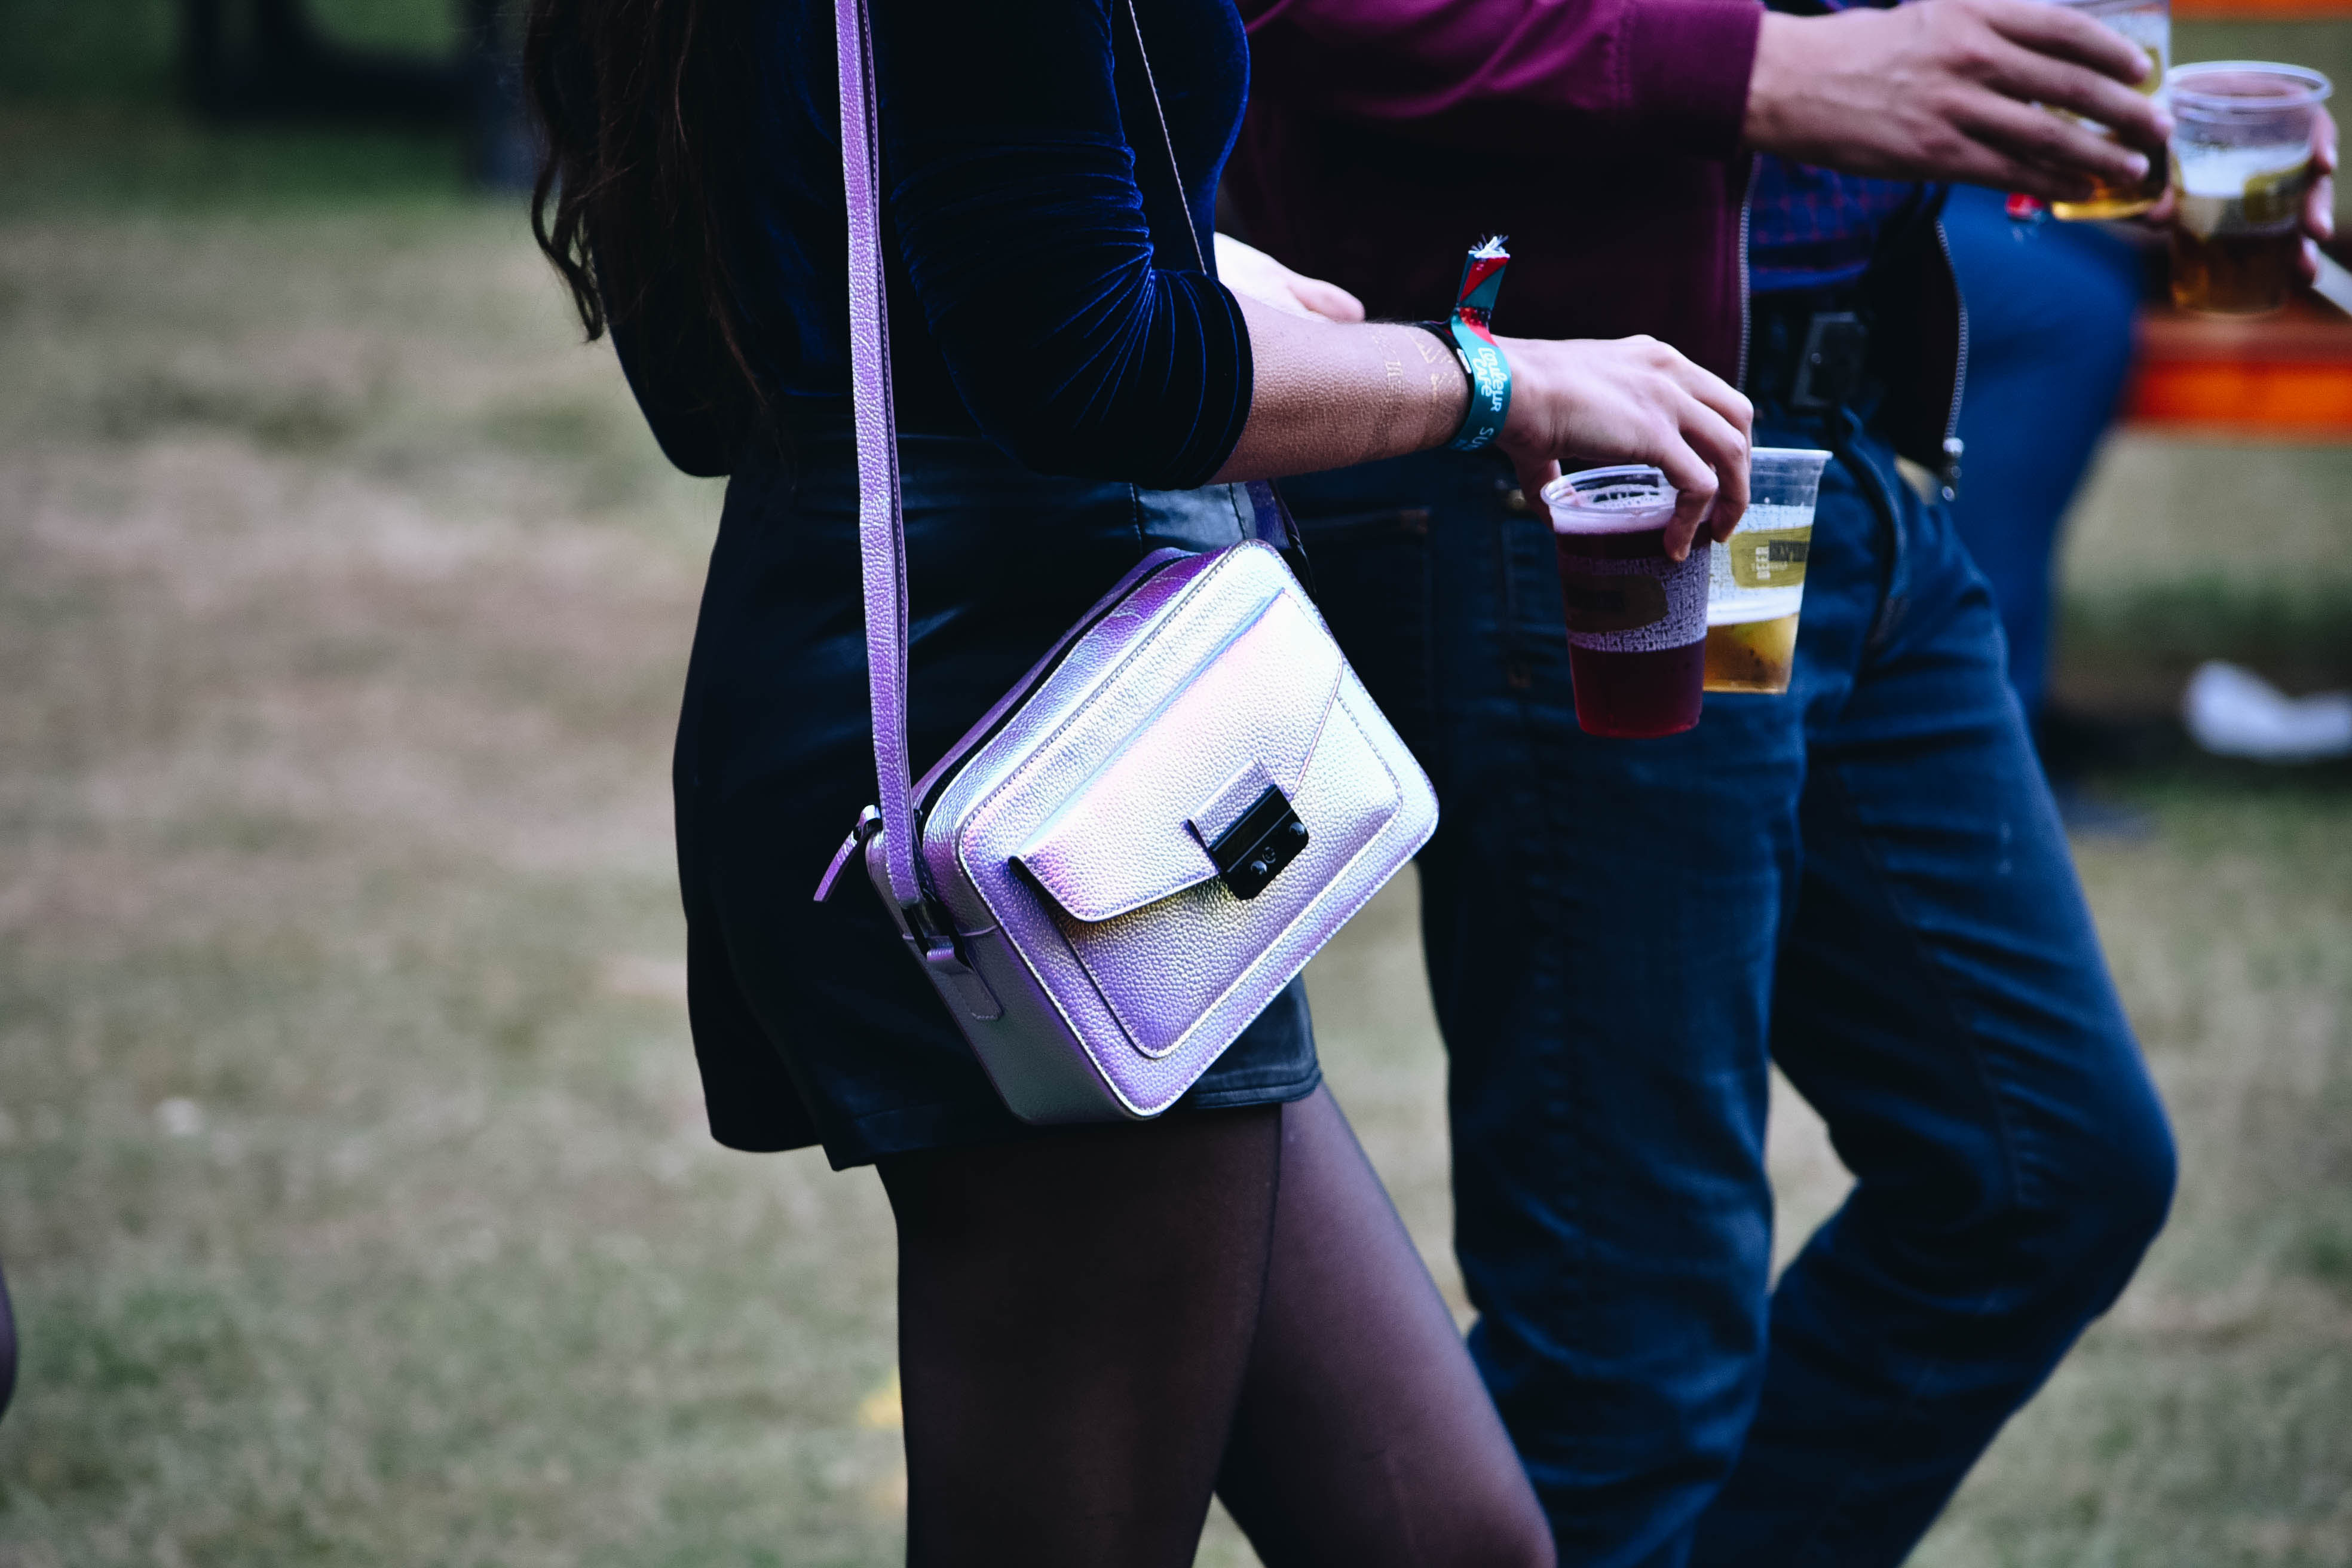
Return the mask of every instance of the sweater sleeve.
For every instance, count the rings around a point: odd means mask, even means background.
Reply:
[[[1582,144],[1723,159],[1737,151],[1763,7],[1750,0],[1240,0],[1259,72],[1285,99],[1416,140],[1492,152],[1573,139]]]
[[[1028,467],[1045,472],[1180,488],[1205,482],[1232,451],[1248,415],[1253,371],[1246,326],[1235,300],[1204,271],[1165,266],[1155,250],[1114,80],[1111,17],[1105,0],[1032,0],[999,5],[960,0],[883,0],[876,8],[889,216],[921,310],[960,395],[985,434]]]

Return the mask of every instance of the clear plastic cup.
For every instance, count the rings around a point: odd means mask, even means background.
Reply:
[[[2312,181],[2311,145],[2313,117],[2332,89],[2325,75],[2303,68],[2265,62],[2221,61],[2178,67],[2169,79],[2175,126],[2170,153],[2180,201],[2171,237],[2173,297],[2185,310],[2224,315],[2263,314],[2284,307],[2300,279],[2302,210]]]
[[[1832,454],[1820,449],[1765,448],[1751,450],[1749,507],[1734,532],[1711,558],[1704,686],[1710,692],[1783,693],[1789,688],[1820,478]]]
[[[1710,549],[1703,533],[1682,563],[1667,559],[1664,540],[1678,494],[1654,466],[1629,465],[1582,471],[1551,482],[1540,491],[1553,525],[1563,595],[1578,722],[1589,734],[1629,738],[1662,736],[1691,729],[1700,720]]]
[[[2141,49],[2150,66],[2137,88],[2145,96],[2163,98],[2170,63],[2170,19],[2168,0],[2057,0],[2062,5],[2105,25]],[[2063,220],[2119,219],[2147,212],[2162,197],[2168,183],[2165,159],[2151,156],[2148,173],[2136,184],[2116,184],[2095,177],[2093,192],[2081,200],[2052,202],[2052,215]],[[2102,124],[2069,115],[2090,129],[2113,140],[2113,132]]]

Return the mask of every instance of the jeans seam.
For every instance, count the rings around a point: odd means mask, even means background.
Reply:
[[[2024,1191],[2024,1177],[2020,1152],[2021,1138],[2011,1123],[2002,1090],[1985,1063],[1975,1030],[1967,1025],[1967,1012],[1938,965],[1916,938],[1917,927],[1901,896],[1896,879],[1884,862],[1870,835],[1857,832],[1852,836],[1869,860],[1890,904],[1895,905],[1900,926],[1941,1002],[1950,1026],[1967,1051],[1977,1078],[1993,1109],[2000,1129],[2005,1173],[2013,1194]],[[1841,766],[1833,763],[1826,772],[1849,824],[1857,822]]]
[[[1916,927],[1905,908],[1895,881],[1880,857],[1871,835],[1855,831],[1852,837],[1869,861],[1889,903],[1895,906],[1897,921],[1927,973],[1990,1103],[1999,1131],[2004,1171],[2013,1195],[2023,1189],[2018,1142],[2003,1097],[1984,1062],[1974,1031],[1963,1026],[1964,1012],[1940,969],[1916,940]],[[1809,1552],[1839,1519],[1861,1478],[1852,1472],[1794,1548],[1795,1555]],[[1938,1370],[1932,1364],[1905,1387],[1903,1400],[1887,1419],[1889,1428],[1898,1427],[1917,1408]],[[1858,825],[1840,764],[1817,771],[1833,791],[1842,814],[1851,825]],[[1996,1287],[1979,1295],[1967,1312],[1970,1319],[1982,1319],[2000,1294]]]
[[[1591,1275],[1582,1199],[1601,1175],[1595,1166],[1600,1141],[1585,1135],[1580,1119],[1597,1098],[1580,1083],[1581,1057],[1566,1040],[1565,1018],[1570,987],[1562,942],[1544,944],[1548,958],[1541,972],[1551,983],[1549,1041],[1543,1054],[1550,1069],[1541,1075],[1547,1098],[1544,1120],[1547,1133],[1567,1142],[1565,1149],[1553,1142],[1546,1153],[1559,1168],[1575,1170],[1577,1179],[1567,1186],[1564,1219],[1580,1245],[1569,1262],[1570,1289],[1563,1294],[1566,1315],[1580,1321],[1589,1308]],[[1498,642],[1523,753],[1532,763],[1540,755],[1538,742],[1545,728],[1536,714],[1538,693],[1520,638],[1516,540],[1507,517],[1490,529],[1507,591],[1497,609]],[[1557,867],[1569,829],[1562,789],[1532,783],[1540,805],[1537,863]],[[1515,682],[1507,679],[1514,668],[1528,670],[1528,678]],[[1530,780],[1541,781],[1542,769],[1530,766]]]

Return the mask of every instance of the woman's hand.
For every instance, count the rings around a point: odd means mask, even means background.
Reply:
[[[1298,274],[1266,254],[1222,232],[1213,237],[1219,280],[1234,292],[1293,315],[1343,323],[1361,322],[1367,318],[1364,307],[1353,295],[1333,284]]]
[[[1541,486],[1560,474],[1562,459],[1579,464],[1650,463],[1662,469],[1682,496],[1665,541],[1670,557],[1684,559],[1703,520],[1716,541],[1727,538],[1747,508],[1752,406],[1738,390],[1661,342],[1643,336],[1617,340],[1547,341],[1497,338],[1513,372],[1511,401],[1498,445],[1513,460],[1526,500],[1534,507]]]

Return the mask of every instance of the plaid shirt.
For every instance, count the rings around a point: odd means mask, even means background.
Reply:
[[[1750,195],[1748,256],[1750,290],[1756,293],[1834,285],[1857,279],[1866,268],[1881,227],[1916,196],[1916,183],[1845,174],[1760,154]],[[1823,8],[1833,11],[1883,0],[1817,0]]]

